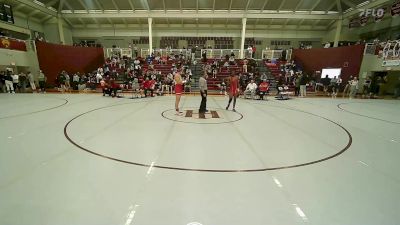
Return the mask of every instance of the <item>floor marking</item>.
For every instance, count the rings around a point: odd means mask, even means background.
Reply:
[[[185,117],[192,117],[193,115],[193,110],[187,110],[186,113]]]
[[[220,118],[217,112],[215,111],[211,111],[212,118]]]

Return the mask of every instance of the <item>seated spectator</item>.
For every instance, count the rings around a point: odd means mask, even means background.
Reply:
[[[226,86],[227,86],[224,79],[222,79],[222,81],[220,85],[220,94],[224,93],[224,95],[227,95],[226,89],[227,90]]]
[[[257,88],[257,84],[255,84],[254,80],[250,80],[252,81],[247,85],[245,92],[244,90],[245,99],[247,95],[251,95],[251,96],[253,99],[256,93]]]
[[[259,92],[260,100],[263,100],[265,95],[267,95],[269,91],[269,84],[266,79],[262,81],[259,86]]]
[[[143,84],[144,93],[145,97],[149,96],[147,94],[149,90],[151,93],[151,97],[153,97],[153,88],[155,87],[151,87],[155,84],[152,82],[150,82],[154,80],[149,80],[149,79],[147,76]]]

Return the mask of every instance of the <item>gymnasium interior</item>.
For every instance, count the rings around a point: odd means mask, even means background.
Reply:
[[[400,225],[400,101],[400,0],[0,0],[0,225],[339,225]]]

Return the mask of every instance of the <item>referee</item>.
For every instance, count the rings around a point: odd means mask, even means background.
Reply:
[[[203,113],[207,112],[206,106],[207,98],[207,80],[207,72],[205,71],[203,76],[201,77],[200,77],[199,81],[200,93],[202,98],[199,111],[200,114],[205,114]]]

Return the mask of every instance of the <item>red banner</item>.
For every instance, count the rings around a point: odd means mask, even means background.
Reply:
[[[27,51],[26,45],[25,41],[22,41],[5,38],[0,38],[0,48],[7,49],[23,51]]]

